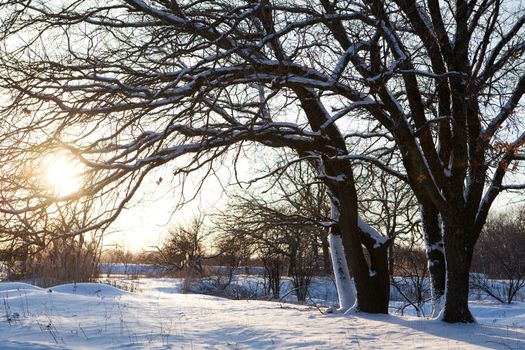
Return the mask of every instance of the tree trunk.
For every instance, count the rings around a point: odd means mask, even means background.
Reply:
[[[343,247],[341,235],[330,233],[328,237],[334,275],[339,302],[339,312],[344,312],[351,308],[355,303],[356,299],[352,287],[348,265]]]
[[[469,251],[467,235],[467,231],[461,221],[461,215],[455,216],[457,217],[444,219],[444,240],[446,255],[447,272],[446,293],[446,297],[443,315],[443,321],[451,323],[470,323],[475,321],[468,307],[469,285],[469,273],[471,262],[471,255],[466,253]]]
[[[327,192],[331,202],[331,218],[334,222],[330,232],[335,235],[340,235],[348,268],[354,278],[357,299],[356,306],[357,310],[370,313],[388,313],[389,295],[389,279],[388,268],[387,245],[371,243],[371,238],[361,233],[358,227],[357,195],[352,167],[348,161],[334,160],[324,157],[320,163],[313,163],[321,176],[326,177]],[[371,262],[369,267],[363,251],[363,244],[370,253]],[[344,140],[337,130],[334,137],[341,142],[340,148],[344,150]],[[333,263],[334,274],[338,274],[338,267]],[[338,294],[345,291],[338,289]],[[323,109],[316,112],[323,113]]]
[[[289,244],[289,252],[288,250],[289,256],[289,260],[287,274],[289,276],[291,276],[295,274],[297,266],[296,257],[297,259],[297,246],[294,241],[294,243]]]
[[[357,309],[364,312],[373,313],[383,313],[388,314],[389,294],[389,279],[388,266],[387,247],[383,246],[375,248],[367,242],[363,242],[357,223],[357,207],[352,205],[352,197],[357,202],[354,192],[345,190],[340,192],[346,194],[340,197],[340,211],[339,226],[342,236],[343,244],[346,254],[349,259],[350,270],[354,278],[357,295]],[[368,264],[363,251],[364,244],[370,254],[370,267]]]
[[[426,204],[421,204],[420,210],[422,221],[428,267],[430,278],[432,301],[432,316],[436,317],[442,311],[445,291],[446,275],[446,268],[444,251],[442,233],[439,221],[439,214],[432,205]]]
[[[388,314],[388,310],[390,293],[390,279],[388,267],[387,250],[386,246],[377,249],[369,250],[369,252],[371,259],[371,267],[369,273],[368,280],[370,285],[369,287],[374,293],[373,297],[364,299],[367,305],[361,304],[365,309],[361,308],[361,310],[373,313],[383,313]]]

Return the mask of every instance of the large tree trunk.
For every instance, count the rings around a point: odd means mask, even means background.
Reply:
[[[444,299],[446,278],[446,268],[442,232],[439,221],[440,221],[439,214],[431,204],[421,204],[420,211],[422,220],[428,267],[430,278],[432,302],[432,316],[436,317],[442,311]]]
[[[329,183],[329,195],[331,200],[333,225],[331,229],[330,241],[334,275],[336,276],[336,280],[340,302],[340,311],[344,310],[349,304],[350,297],[348,293],[350,280],[345,277],[348,270],[341,265],[345,259],[355,282],[357,300],[355,304],[357,310],[370,313],[388,313],[389,295],[389,275],[386,239],[370,227],[366,227],[363,231],[358,227],[357,196],[350,167],[342,166],[336,173],[344,172],[347,182]],[[363,246],[369,253],[370,265],[365,256]],[[343,276],[342,280],[337,276]]]
[[[364,293],[373,294],[365,298],[362,303],[359,304],[361,310],[373,313],[383,313],[388,314],[388,310],[390,293],[390,282],[388,266],[387,251],[387,247],[381,247],[377,249],[369,250],[371,266],[367,277],[369,286],[367,291]]]
[[[362,236],[358,229],[357,196],[351,163],[346,160],[338,160],[323,156],[320,162],[313,161],[314,166],[325,180],[331,200],[332,210],[332,217],[341,235],[343,246],[350,270],[354,278],[357,294],[357,310],[373,313],[388,313],[389,291],[389,283],[387,250],[386,246],[365,245],[370,253],[371,263],[369,267],[365,258],[362,247]],[[334,123],[325,124],[330,120],[330,116],[315,94],[306,88],[296,88],[295,91],[314,131],[320,130],[330,138],[334,146],[342,152],[333,155],[347,154],[345,139]],[[298,151],[303,156],[312,156],[310,154]],[[334,271],[338,268],[333,266]]]
[[[470,249],[467,235],[468,231],[461,221],[461,215],[450,218],[444,218],[443,222],[444,226],[444,240],[446,255],[447,272],[446,293],[446,297],[443,315],[443,320],[451,323],[470,323],[475,321],[468,307],[469,285],[469,274],[471,262],[471,255],[467,253]]]
[[[357,296],[357,303],[356,307],[360,311],[371,313],[388,313],[389,295],[389,280],[387,250],[387,246],[383,245],[377,245],[363,239],[364,235],[359,230],[358,225],[357,208],[352,204],[357,202],[355,191],[349,190],[346,188],[340,191],[341,196],[339,206],[340,211],[339,228],[341,232],[344,248],[349,261],[350,269],[355,281]],[[370,266],[368,263],[363,250],[363,245],[368,249],[370,260]]]

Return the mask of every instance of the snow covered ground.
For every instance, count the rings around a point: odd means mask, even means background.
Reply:
[[[315,307],[264,301],[231,300],[196,294],[179,294],[179,281],[166,278],[138,280],[138,292],[132,293],[101,284],[70,284],[43,289],[26,284],[9,282],[0,283],[0,294],[5,314],[0,319],[0,349],[294,349],[298,348],[317,349],[503,349],[525,349],[525,303],[504,305],[486,301],[472,303],[472,309],[480,324],[475,325],[450,325],[422,318],[357,314],[347,316],[337,315],[324,315]]]

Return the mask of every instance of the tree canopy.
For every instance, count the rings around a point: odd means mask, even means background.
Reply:
[[[148,172],[171,161],[179,175],[203,168],[210,172],[230,150],[241,155],[244,146],[253,143],[292,150],[300,161],[309,162],[317,171],[318,179],[327,185],[332,205],[333,234],[341,236],[357,288],[358,308],[368,312],[387,312],[388,285],[385,250],[390,242],[358,219],[353,165],[360,161],[409,184],[420,205],[436,306],[447,288],[443,319],[452,322],[473,322],[468,306],[468,273],[473,250],[494,199],[503,190],[522,190],[525,185],[505,180],[508,174],[522,171],[525,128],[520,118],[525,90],[525,11],[521,2],[494,0],[464,1],[413,0],[333,1],[215,1],[135,0],[46,2],[26,0],[1,2],[0,86],[6,96],[0,101],[3,133],[3,187],[13,192],[3,212],[14,215],[57,202],[56,196],[30,191],[25,181],[15,183],[31,164],[52,152],[67,152],[85,166],[85,174],[93,180],[90,188],[58,198],[61,202],[75,200],[86,194],[112,194],[118,203],[103,223],[112,221],[138,189]],[[368,264],[360,246],[366,246],[372,261]]]

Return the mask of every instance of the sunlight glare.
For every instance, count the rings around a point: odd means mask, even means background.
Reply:
[[[46,173],[46,179],[54,194],[61,196],[65,196],[79,190],[81,186],[81,181],[78,174],[75,170],[75,166],[71,162],[64,158],[56,158],[48,165]]]

